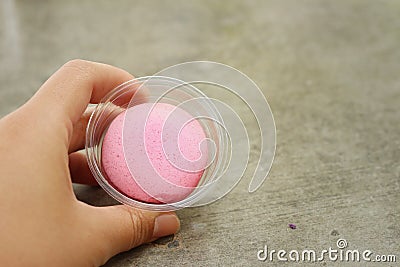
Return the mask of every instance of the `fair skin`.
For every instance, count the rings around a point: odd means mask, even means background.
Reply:
[[[118,85],[133,78],[130,74],[118,68],[103,64],[79,60],[73,60],[63,66],[47,80],[34,96],[19,109],[0,120],[0,234],[1,238],[0,249],[0,261],[2,266],[100,266],[114,255],[145,243],[150,242],[160,237],[176,233],[179,228],[179,221],[174,212],[162,213],[139,210],[122,205],[103,207],[94,207],[77,200],[72,189],[72,182],[88,184],[95,183],[88,167],[85,153],[79,152],[84,146],[85,127],[91,112],[85,110],[89,103],[98,103],[104,95]]]

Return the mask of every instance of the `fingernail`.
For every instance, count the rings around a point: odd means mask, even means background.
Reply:
[[[157,217],[156,216],[155,223],[153,233],[153,238],[156,238],[173,234],[177,232],[179,230],[180,224],[178,217],[175,214],[167,213],[166,214],[162,214]]]

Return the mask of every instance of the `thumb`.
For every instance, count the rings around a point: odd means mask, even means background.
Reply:
[[[129,250],[139,245],[153,241],[160,237],[170,235],[175,233],[179,230],[180,224],[179,220],[174,212],[155,212],[136,209],[123,205],[103,207],[90,207],[95,209],[95,214],[92,218],[94,223],[94,235],[96,240],[101,247],[98,252],[104,255],[98,255],[98,258],[107,260],[118,253]]]

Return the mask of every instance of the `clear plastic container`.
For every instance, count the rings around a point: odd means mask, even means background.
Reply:
[[[252,178],[247,189],[249,193],[255,192],[265,180],[272,165],[276,146],[276,130],[272,112],[264,95],[255,83],[247,76],[241,72],[231,67],[220,63],[204,61],[184,63],[169,67],[152,76],[138,78],[120,85],[105,96],[95,109],[89,122],[86,135],[86,149],[89,166],[95,178],[108,194],[121,203],[143,209],[151,210],[166,211],[209,204],[221,198],[230,192],[239,182],[243,176]],[[117,115],[135,105],[143,102],[172,104],[184,110],[199,122],[204,131],[206,137],[204,141],[206,145],[207,163],[199,183],[190,195],[178,202],[158,204],[145,203],[132,198],[122,193],[110,183],[102,164],[102,144],[104,136],[110,124]],[[251,152],[254,160],[257,155],[257,160],[250,164],[250,156]],[[136,165],[134,169],[128,169],[134,178],[133,172],[140,166]],[[129,125],[123,125],[123,131],[129,131]],[[124,151],[125,161],[128,155]]]

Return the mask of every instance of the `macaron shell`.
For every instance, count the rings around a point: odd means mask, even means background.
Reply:
[[[202,176],[207,163],[207,151],[205,146],[200,144],[206,137],[201,124],[185,111],[172,105],[164,103],[146,103],[131,107],[117,116],[110,125],[105,135],[102,145],[102,165],[107,177],[108,182],[119,191],[129,197],[143,202],[154,203],[171,203],[179,201],[185,198],[194,190]]]

